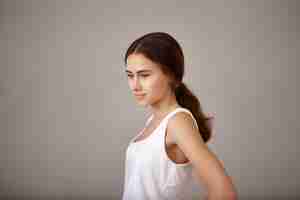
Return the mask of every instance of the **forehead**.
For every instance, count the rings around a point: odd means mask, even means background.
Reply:
[[[159,68],[158,64],[153,62],[149,59],[143,55],[141,54],[132,54],[128,56],[127,61],[127,67],[126,71],[129,72],[135,72],[140,71],[142,70],[146,72],[147,71],[155,71],[159,70]]]

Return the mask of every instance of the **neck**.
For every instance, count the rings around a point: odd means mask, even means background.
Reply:
[[[175,109],[179,107],[181,107],[177,102],[176,98],[174,93],[170,94],[172,95],[167,96],[160,101],[154,104],[150,105],[150,112],[154,115],[154,119],[160,120],[161,119],[165,116],[170,112]]]

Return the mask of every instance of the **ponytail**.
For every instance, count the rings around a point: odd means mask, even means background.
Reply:
[[[189,110],[193,115],[197,123],[200,134],[202,137],[205,143],[209,141],[211,137],[212,133],[212,127],[210,127],[209,121],[211,118],[207,116],[205,116],[202,110],[200,103],[198,99],[186,85],[185,83],[181,82],[175,89],[175,91],[176,99],[179,105]]]

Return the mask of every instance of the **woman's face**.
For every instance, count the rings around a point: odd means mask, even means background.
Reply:
[[[169,94],[170,90],[169,83],[169,78],[163,73],[158,64],[153,62],[142,54],[131,54],[127,59],[127,67],[126,71],[128,79],[129,86],[132,92],[139,104],[146,106],[155,104],[162,100],[165,95]]]

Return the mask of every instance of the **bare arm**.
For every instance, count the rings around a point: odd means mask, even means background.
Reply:
[[[168,124],[168,129],[172,134],[174,140],[180,149],[184,152],[185,156],[189,159],[193,167],[194,176],[199,182],[203,183],[207,191],[208,197],[207,195],[208,200],[237,200],[237,193],[231,178],[226,174],[225,170],[215,154],[210,150],[204,142],[193,120],[190,115],[186,113],[181,112],[176,114],[173,118],[171,118]]]

